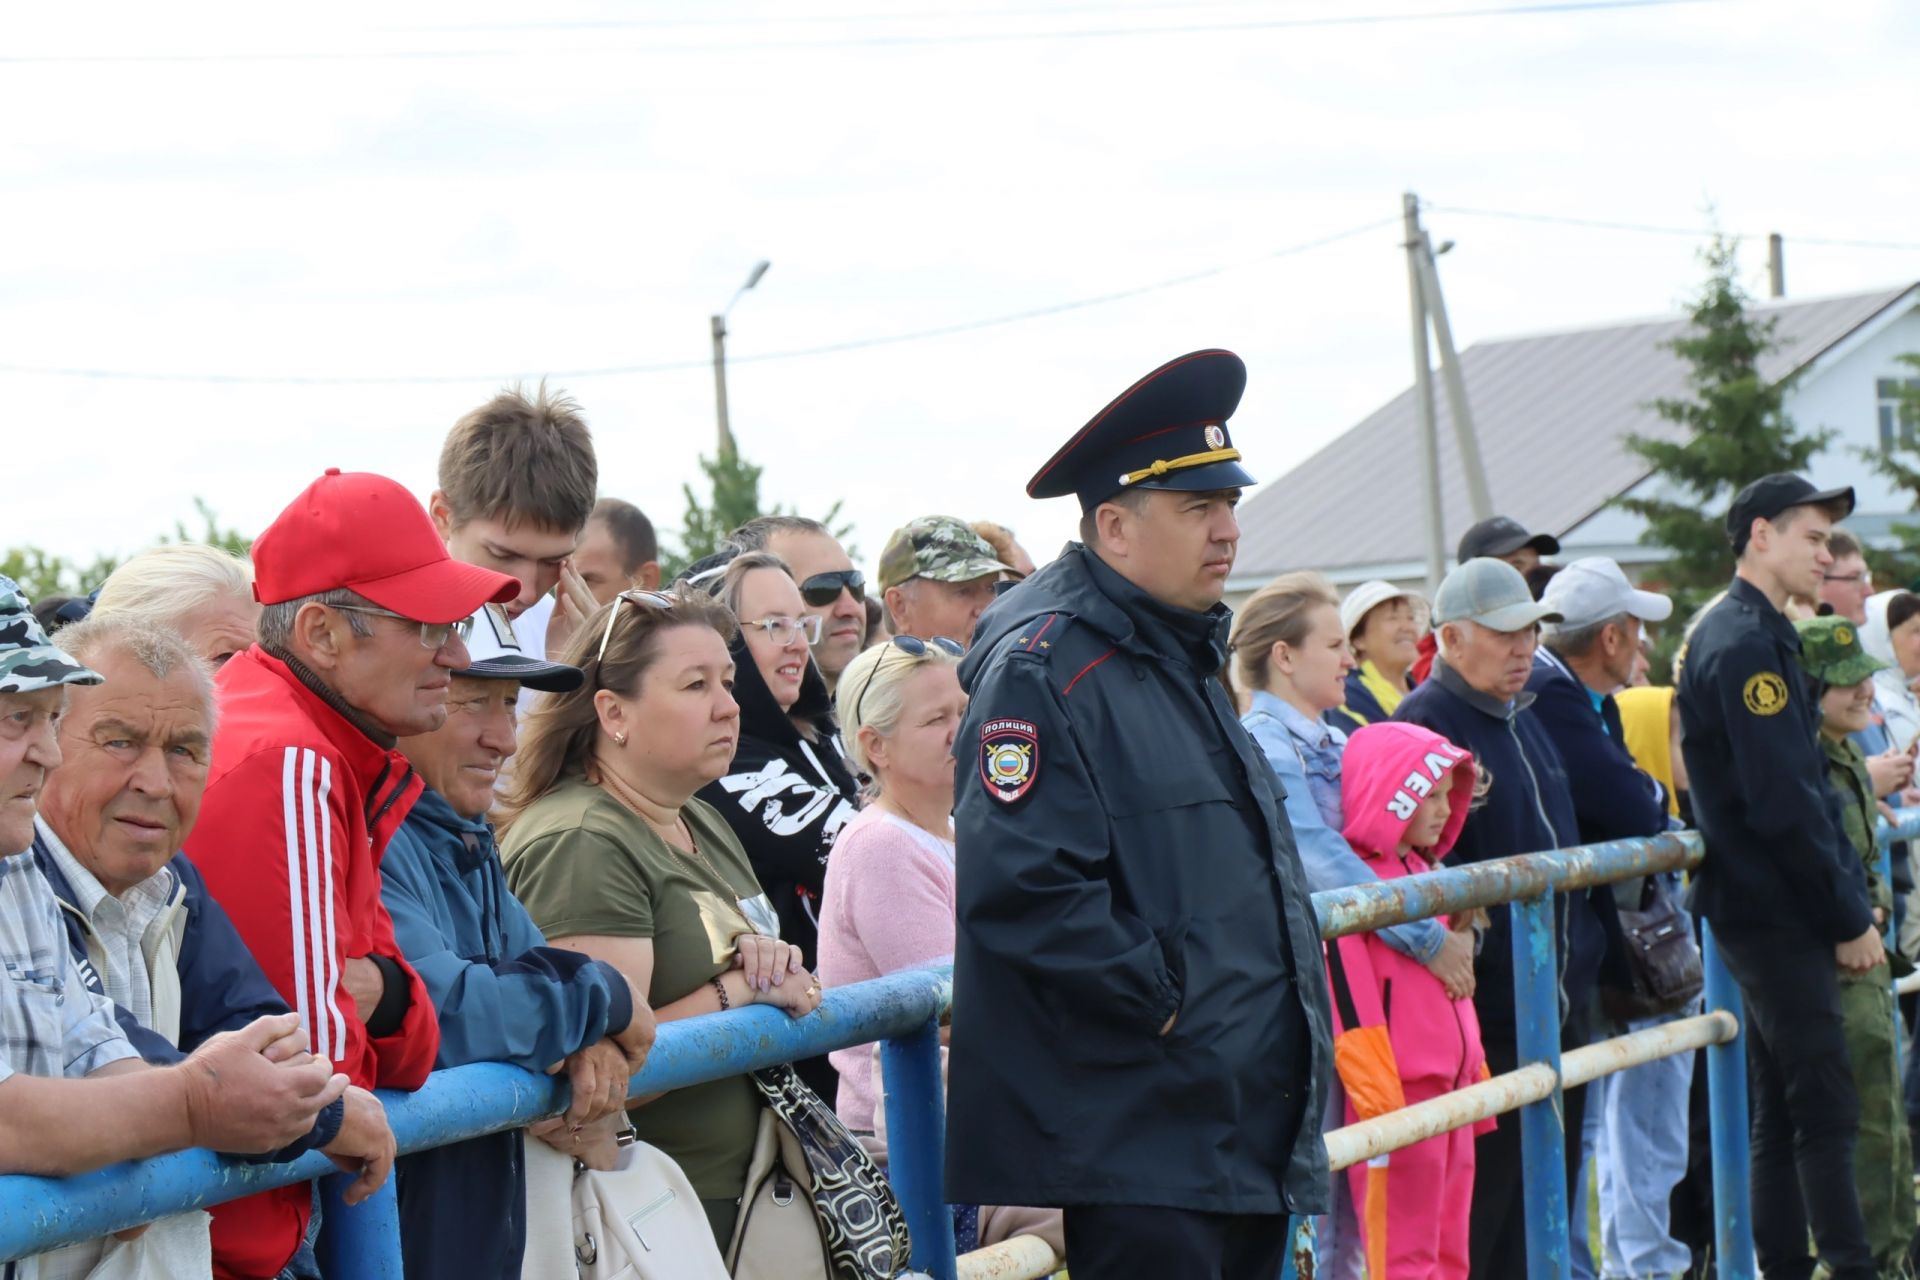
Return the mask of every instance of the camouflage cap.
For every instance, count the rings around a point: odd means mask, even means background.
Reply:
[[[1856,685],[1889,664],[1865,652],[1861,645],[1856,627],[1846,617],[1822,616],[1797,621],[1795,625],[1801,637],[1803,665],[1811,676],[1831,686],[1846,687]]]
[[[0,575],[0,693],[26,693],[72,684],[101,684],[103,677],[75,661],[49,641],[48,636],[32,613],[29,602],[13,579]]]
[[[882,591],[916,577],[949,583],[968,582],[1012,569],[998,558],[992,547],[965,522],[950,516],[925,516],[909,522],[890,536],[879,560],[878,585]]]

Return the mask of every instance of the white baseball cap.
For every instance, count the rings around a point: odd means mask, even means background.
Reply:
[[[1385,580],[1376,579],[1365,582],[1353,588],[1340,603],[1339,612],[1343,634],[1350,639],[1368,613],[1378,606],[1396,599],[1414,600],[1415,593]]]
[[[1549,582],[1541,600],[1562,615],[1562,629],[1586,627],[1623,614],[1654,623],[1665,621],[1673,614],[1673,601],[1665,595],[1634,588],[1614,559],[1596,556],[1579,559],[1562,567]]]

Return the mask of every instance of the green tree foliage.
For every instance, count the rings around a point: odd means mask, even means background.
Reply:
[[[121,562],[122,556],[98,555],[89,563],[74,562],[27,544],[0,552],[0,573],[15,579],[30,600],[37,601],[52,595],[85,595],[98,588]],[[172,534],[157,537],[155,544],[202,542],[244,557],[249,551],[251,540],[237,530],[221,528],[214,510],[202,498],[192,500],[197,517],[204,527],[198,534],[190,531],[184,521],[176,521]]]
[[[763,505],[759,487],[764,468],[745,460],[733,446],[722,449],[716,458],[701,457],[699,461],[710,495],[703,501],[690,483],[681,485],[686,506],[678,549],[662,548],[662,581],[672,581],[690,564],[718,550],[727,533],[761,515],[794,514],[790,507]],[[851,526],[837,523],[843,503],[836,501],[822,519],[845,545],[851,532]],[[858,552],[849,544],[849,556]]]
[[[1682,620],[1728,583],[1734,565],[1723,516],[1738,489],[1764,474],[1802,470],[1833,435],[1830,431],[1801,432],[1782,409],[1790,378],[1770,383],[1759,374],[1760,359],[1776,346],[1773,320],[1755,320],[1737,274],[1737,241],[1718,235],[1700,255],[1708,275],[1692,306],[1689,332],[1669,345],[1688,365],[1689,398],[1653,401],[1657,415],[1680,428],[1677,441],[1633,434],[1625,442],[1657,481],[1654,495],[1620,497],[1614,503],[1646,520],[1642,542],[1668,549],[1672,556],[1652,575],[1675,599]],[[1660,638],[1659,658],[1669,658],[1679,639],[1677,625]]]

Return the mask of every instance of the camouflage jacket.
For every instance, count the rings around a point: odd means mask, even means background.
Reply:
[[[1870,904],[1874,907],[1892,912],[1892,888],[1879,873],[1880,861],[1876,832],[1879,816],[1863,752],[1850,738],[1834,738],[1822,732],[1819,739],[1827,762],[1828,782],[1838,798],[1843,831],[1864,862]]]

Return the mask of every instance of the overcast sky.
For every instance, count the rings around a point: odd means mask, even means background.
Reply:
[[[1814,246],[1807,238],[1919,243],[1920,6],[1889,0],[1761,0],[1451,18],[1474,0],[1189,4],[1132,0],[809,0],[543,4],[461,3],[288,6],[42,6],[8,11],[0,56],[0,390],[15,443],[0,538],[78,556],[137,549],[206,497],[225,522],[254,532],[325,466],[382,471],[427,494],[444,430],[510,376],[549,372],[582,402],[598,444],[603,492],[637,501],[670,535],[714,426],[707,320],[762,257],[774,266],[731,315],[733,429],[773,498],[815,515],[841,497],[869,564],[892,527],[930,510],[1008,522],[1044,559],[1072,529],[1073,501],[1028,501],[1023,483],[1062,440],[1142,372],[1195,347],[1228,346],[1251,366],[1235,436],[1256,476],[1277,477],[1411,380],[1399,193],[1418,191],[1435,238],[1458,242],[1440,268],[1460,341],[1669,312],[1698,284],[1695,238],[1489,218],[1467,208],[1693,229],[1708,218],[1747,235],[1747,280],[1763,291],[1765,233],[1785,233],[1790,295],[1850,292],[1920,279],[1920,250]],[[1097,297],[1218,268],[1204,279],[1040,318],[851,351],[755,361],[752,357],[924,331]],[[248,378],[446,380],[408,383],[269,383],[56,376],[59,369]],[[1332,244],[1276,258],[1279,251],[1383,222]],[[598,376],[569,371],[664,365],[679,368]]]

